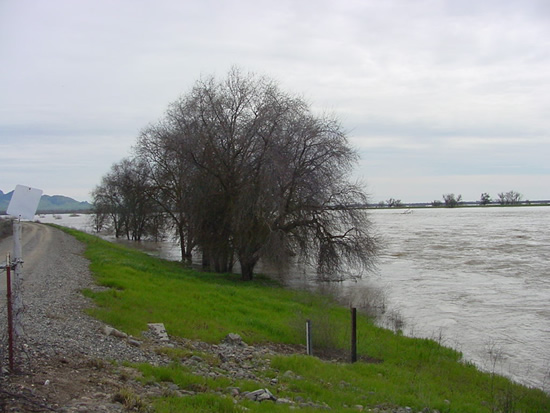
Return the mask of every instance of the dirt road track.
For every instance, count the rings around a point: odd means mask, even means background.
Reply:
[[[52,247],[51,242],[55,230],[51,227],[37,223],[31,222],[22,222],[22,243],[23,255],[26,259],[26,261],[31,261],[45,253],[48,248]],[[8,252],[13,253],[13,239],[11,236],[0,242],[0,252],[4,257]]]
[[[51,227],[37,223],[27,222],[22,222],[22,253],[24,262],[23,267],[23,278],[40,276],[40,267],[48,255],[53,256],[56,252],[59,253],[58,248],[62,245],[59,241],[59,234],[56,238],[56,235],[59,231]],[[13,259],[13,237],[11,236],[0,242],[0,262],[5,262],[7,253],[10,253]],[[0,300],[5,300],[5,289],[6,291],[5,272],[0,279],[0,293],[2,297]]]
[[[23,252],[23,261],[24,275],[34,276],[39,273],[37,267],[47,254],[52,254],[56,252],[56,243],[54,241],[55,230],[51,227],[31,222],[23,222],[21,227],[22,231],[21,236],[21,245]],[[13,259],[13,237],[8,237],[0,242],[0,262],[5,262],[7,253],[10,253]],[[6,283],[4,277],[5,272],[0,280],[0,292],[2,295],[2,299],[5,299]]]

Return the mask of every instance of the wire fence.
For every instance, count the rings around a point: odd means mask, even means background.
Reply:
[[[7,277],[6,262],[0,262],[0,332],[0,375],[3,375],[7,370],[7,366],[9,365],[8,354],[8,350],[7,307],[6,289],[5,289]]]

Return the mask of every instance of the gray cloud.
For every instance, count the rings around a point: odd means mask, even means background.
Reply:
[[[331,110],[340,118],[363,157],[356,173],[374,189],[373,198],[394,197],[417,202],[437,197],[444,182],[463,187],[446,191],[466,193],[468,186],[488,185],[484,192],[510,190],[508,183],[516,183],[515,189],[532,198],[550,198],[545,154],[550,154],[550,7],[546,1],[456,1],[448,0],[338,1],[209,1],[200,2],[162,1],[52,0],[45,2],[25,0],[0,2],[0,90],[0,147],[9,158],[0,168],[1,190],[10,190],[18,183],[34,186],[45,185],[51,193],[71,190],[64,194],[84,199],[112,163],[127,155],[140,129],[162,116],[168,104],[187,91],[198,77],[214,73],[222,77],[232,64],[278,79],[282,88],[305,96],[317,110]]]

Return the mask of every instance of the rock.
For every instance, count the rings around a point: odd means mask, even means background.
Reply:
[[[287,370],[282,376],[283,378],[288,379],[302,380],[303,378],[300,376],[296,374],[290,370]]]
[[[180,390],[179,386],[177,384],[173,383],[168,383],[167,387],[168,387],[169,390],[173,391]]]
[[[149,323],[148,326],[150,330],[159,341],[169,341],[169,337],[167,332],[163,323]]]
[[[278,399],[267,389],[260,389],[255,391],[246,393],[244,395],[247,399],[260,402],[269,400],[271,401],[275,401]]]
[[[118,330],[114,328],[112,328],[112,330],[110,333],[110,335],[118,338],[127,338],[128,336],[127,334]]]
[[[241,339],[240,335],[233,333],[231,333],[227,335],[223,341],[225,343],[232,346],[247,346],[247,344],[243,342],[242,337]]]
[[[258,396],[256,400],[260,402],[269,400],[270,401],[274,401],[278,400],[276,398],[269,390],[265,389],[264,388],[264,392]]]
[[[237,397],[240,393],[240,388],[236,387],[228,387],[227,390],[232,397]]]
[[[141,342],[133,338],[128,338],[128,343],[131,345],[136,347],[140,347],[142,343]]]
[[[107,325],[103,325],[101,330],[104,335],[108,336],[112,336],[120,338],[127,338],[128,336],[127,334]]]
[[[300,403],[300,407],[305,408],[312,408],[318,410],[331,410],[330,406],[329,406],[324,403],[325,404],[318,404],[311,402],[307,402],[305,403]]]

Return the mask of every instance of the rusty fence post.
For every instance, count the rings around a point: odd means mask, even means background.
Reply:
[[[312,355],[312,344],[311,325],[311,320],[306,320],[306,339],[307,351],[307,355]]]
[[[356,308],[352,307],[351,310],[351,363],[355,363],[357,360],[357,315]]]

